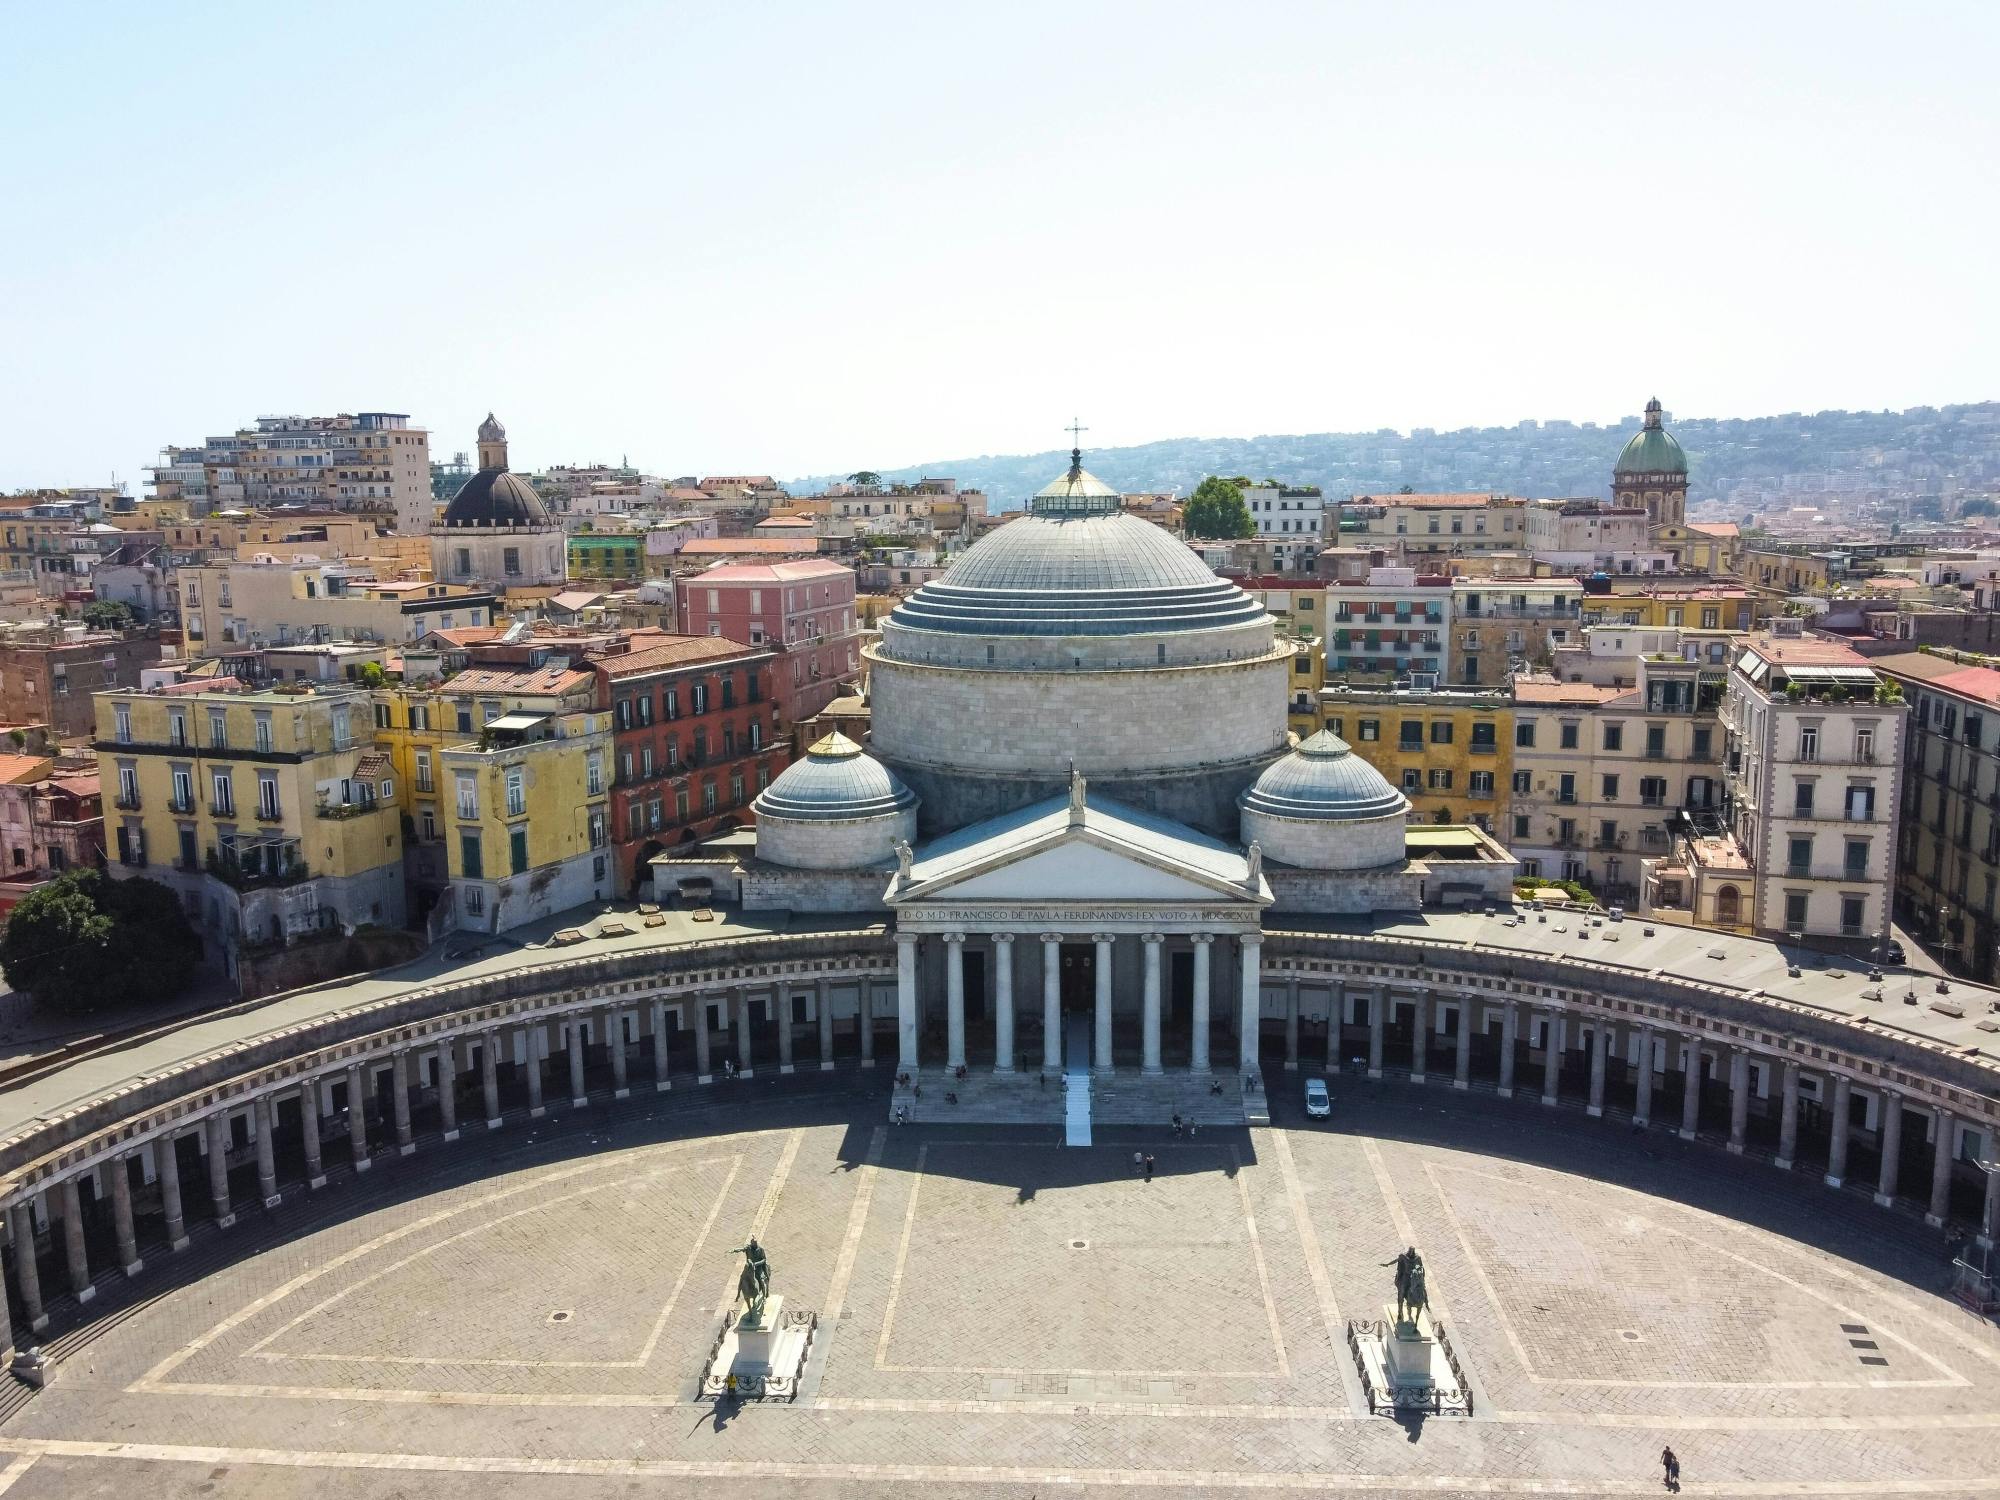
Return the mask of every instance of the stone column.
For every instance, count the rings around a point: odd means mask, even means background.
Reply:
[[[488,1130],[499,1129],[502,1123],[497,1076],[497,1034],[491,1030],[482,1033],[480,1052],[482,1098]]]
[[[582,1109],[587,1103],[584,1056],[586,1016],[581,1012],[573,1012],[568,1016],[566,1046],[570,1095],[573,1109]]]
[[[1956,1121],[1952,1113],[1941,1107],[1933,1107],[1934,1158],[1930,1196],[1926,1222],[1934,1227],[1942,1227],[1948,1215],[1953,1156],[1952,1149]]]
[[[230,1136],[227,1111],[219,1111],[209,1118],[207,1125],[208,1147],[208,1172],[212,1203],[218,1227],[226,1229],[234,1224],[235,1217],[232,1211],[226,1157]]]
[[[347,1075],[347,1091],[349,1106],[349,1131],[355,1170],[362,1173],[370,1168],[367,1139],[366,1108],[364,1085],[367,1073],[359,1064],[349,1067]]]
[[[1879,1097],[1878,1108],[1880,1120],[1881,1160],[1875,1201],[1880,1206],[1889,1207],[1895,1199],[1898,1182],[1902,1124],[1902,1096],[1897,1091],[1884,1089]]]
[[[1786,1059],[1783,1066],[1781,1093],[1780,1138],[1776,1166],[1788,1170],[1792,1167],[1797,1150],[1800,1065],[1795,1060]]]
[[[2000,1231],[2000,1166],[1986,1171],[1980,1229],[1976,1237],[1982,1247],[1992,1248]]]
[[[1844,1074],[1834,1076],[1834,1090],[1831,1108],[1829,1162],[1824,1181],[1827,1186],[1837,1188],[1842,1186],[1846,1175],[1849,1149],[1852,1081]]]
[[[1686,1039],[1686,1062],[1682,1122],[1678,1134],[1682,1140],[1693,1141],[1698,1133],[1701,1089],[1701,1049],[1698,1035],[1690,1031]]]
[[[320,1103],[321,1080],[317,1077],[309,1077],[302,1082],[299,1090],[302,1148],[309,1190],[323,1187],[325,1183],[322,1149]]]
[[[944,935],[946,963],[947,1040],[947,1069],[955,1070],[965,1065],[966,1058],[965,1045],[964,944],[967,936],[962,933],[948,933]]]
[[[1240,1050],[1242,1071],[1247,1075],[1259,1072],[1259,1021],[1261,1009],[1261,932],[1242,936],[1242,952],[1239,1009],[1240,1013]]]
[[[1192,1021],[1190,1045],[1190,1073],[1203,1076],[1210,1074],[1211,988],[1212,934],[1198,933],[1192,936],[1194,952],[1193,978]]]
[[[709,996],[705,993],[697,993],[688,1000],[692,1007],[693,1029],[695,1037],[698,1082],[706,1084],[712,1081],[712,1040],[710,1034]]]
[[[392,1120],[399,1155],[408,1155],[414,1151],[411,1122],[409,1094],[408,1050],[397,1050],[392,1056]]]
[[[1015,1028],[1013,954],[1013,934],[1001,932],[990,935],[993,947],[995,1011],[995,1073],[1012,1074],[1015,1070]]]
[[[815,981],[815,1010],[821,1071],[832,1071],[834,1067],[834,1036],[830,981],[823,977]]]
[[[1514,1092],[1519,1025],[1519,1002],[1512,1000],[1504,1002],[1502,1013],[1502,1034],[1500,1054],[1498,1097],[1511,1098]]]
[[[629,1098],[629,1060],[627,1052],[623,1009],[613,1008],[603,1012],[604,1032],[614,1084],[614,1099]]]
[[[17,1280],[31,1332],[46,1328],[48,1321],[42,1300],[32,1206],[25,1200],[14,1205],[12,1210]]]
[[[1114,935],[1100,933],[1093,936],[1095,947],[1094,975],[1095,987],[1093,1068],[1096,1072],[1108,1074],[1113,1068],[1112,1045],[1112,1011]]]
[[[1603,1116],[1609,1050],[1610,1028],[1601,1018],[1593,1026],[1587,1115],[1594,1118]]]
[[[130,1159],[119,1155],[105,1165],[111,1182],[114,1228],[120,1265],[127,1276],[136,1275],[143,1267],[143,1261],[137,1251],[130,1182]]]
[[[666,1002],[657,998],[650,1003],[650,1019],[652,1027],[652,1051],[656,1093],[670,1089],[667,1018]]]
[[[1043,977],[1043,1071],[1059,1075],[1063,1072],[1063,1045],[1060,994],[1060,956],[1061,934],[1046,932],[1041,934]]]
[[[1636,1126],[1643,1129],[1649,1126],[1654,1074],[1653,1052],[1654,1046],[1654,1031],[1649,1023],[1640,1028],[1639,1045],[1640,1056],[1633,1117]]]
[[[1337,1074],[1343,1061],[1341,1053],[1341,1033],[1345,1009],[1345,983],[1337,980],[1329,985],[1327,992],[1327,1027],[1324,1064],[1327,1072]]]
[[[1413,998],[1412,1045],[1409,1080],[1415,1084],[1424,1084],[1427,1076],[1428,1029],[1430,1022],[1428,993],[1419,989]]]
[[[899,1069],[913,1074],[918,1068],[917,934],[898,932],[896,936],[898,972]]]
[[[1380,1080],[1383,1071],[1386,1013],[1389,1004],[1386,988],[1377,985],[1368,994],[1370,1035],[1369,1042],[1368,1077]]]
[[[273,1110],[269,1093],[257,1095],[253,1101],[253,1120],[259,1193],[266,1209],[280,1205],[281,1195],[277,1187],[273,1135]]]
[[[438,1097],[443,1141],[455,1141],[459,1136],[457,1117],[457,1038],[447,1036],[439,1044],[436,1055]]]
[[[730,991],[730,1002],[734,1017],[738,1057],[737,1061],[739,1076],[746,1079],[754,1077],[749,994],[747,988],[739,986]]]
[[[1549,1010],[1546,1021],[1544,1074],[1541,1101],[1546,1108],[1555,1106],[1559,1098],[1560,1076],[1562,1056],[1561,1013]]]
[[[873,1021],[874,980],[863,976],[857,988],[858,1025],[862,1068],[866,1069],[874,1066],[875,1037]]]
[[[777,1014],[779,1050],[779,1069],[781,1076],[791,1074],[795,1071],[793,1057],[794,1048],[792,990],[788,983],[779,983],[774,989],[771,1003]]]
[[[91,1282],[83,1230],[78,1182],[74,1176],[59,1183],[58,1192],[63,1223],[63,1231],[68,1275],[71,1287],[79,1303],[87,1303],[94,1298],[95,1289]]]
[[[540,1118],[545,1112],[543,1088],[542,1051],[542,1025],[537,1023],[524,1029],[523,1035],[530,1118]]]
[[[1729,1055],[1731,1103],[1730,1131],[1726,1149],[1733,1154],[1742,1154],[1745,1144],[1749,1092],[1748,1079],[1749,1066],[1747,1053],[1742,1048],[1731,1048]]]
[[[1462,997],[1457,1004],[1457,1025],[1455,1067],[1453,1087],[1458,1090],[1469,1090],[1469,1084],[1474,1015],[1477,1009],[1477,1002],[1468,997]]]
[[[1142,1073],[1156,1075],[1163,1071],[1162,1052],[1162,990],[1161,973],[1163,934],[1147,933],[1142,935],[1143,972],[1142,1047]],[[1294,1008],[1293,1034],[1296,1038],[1296,1012]],[[1296,1002],[1296,985],[1294,981],[1293,997]]]
[[[156,1172],[161,1186],[165,1233],[172,1253],[184,1249],[190,1240],[186,1232],[175,1135],[169,1133],[156,1138],[154,1143]]]
[[[1300,986],[1298,978],[1294,976],[1286,979],[1285,1052],[1284,1067],[1288,1070],[1296,1070],[1299,1064],[1300,1012]]]

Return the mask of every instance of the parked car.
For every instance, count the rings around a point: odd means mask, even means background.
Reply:
[[[1325,1080],[1317,1077],[1307,1079],[1305,1083],[1305,1104],[1307,1115],[1312,1118],[1326,1118],[1330,1116],[1331,1108],[1331,1099]]]
[[[1895,965],[1903,965],[1906,961],[1906,955],[1902,944],[1896,940],[1889,940],[1878,950],[1879,956],[1884,962]]]

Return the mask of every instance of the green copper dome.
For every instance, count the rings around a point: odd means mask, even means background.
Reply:
[[[1686,474],[1688,466],[1681,445],[1662,427],[1662,408],[1656,397],[1646,405],[1643,429],[1628,440],[1613,470],[1616,475],[1657,473]]]

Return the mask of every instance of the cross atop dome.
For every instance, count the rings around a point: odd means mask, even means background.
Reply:
[[[1067,429],[1072,435],[1073,445],[1071,455],[1071,464],[1068,477],[1073,481],[1081,475],[1080,450],[1080,433],[1089,429],[1080,423],[1080,419],[1073,417],[1072,422]]]

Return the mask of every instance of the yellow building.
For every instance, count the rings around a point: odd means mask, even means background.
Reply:
[[[521,711],[503,714],[483,724],[476,739],[446,743],[441,753],[440,797],[450,890],[447,919],[463,930],[496,932],[613,894],[615,872],[608,847],[606,811],[612,720],[609,710],[554,714]]]
[[[389,760],[369,743],[369,694],[354,687],[298,684],[266,690],[219,687],[190,692],[117,691],[96,695],[97,741],[114,875],[150,877],[175,889],[204,939],[206,955],[233,976],[240,947],[285,944],[311,932],[370,924],[401,926],[405,915],[401,828],[395,774]]]
[[[1309,737],[1323,727],[1324,715],[1320,700],[1325,683],[1325,671],[1323,641],[1316,636],[1293,642],[1293,668],[1288,690],[1288,728],[1302,739]]]
[[[1637,580],[1622,589],[1619,580],[1613,580],[1611,593],[1586,593],[1580,607],[1584,625],[1618,624],[1648,627],[1683,627],[1702,630],[1748,631],[1769,613],[1767,606],[1748,589],[1732,585],[1665,585]]]
[[[1371,496],[1357,494],[1338,510],[1338,543],[1343,546],[1381,548],[1401,556],[1406,562],[1421,568],[1448,558],[1470,554],[1523,550],[1526,536],[1525,501],[1521,498],[1485,493],[1402,493]]]
[[[1505,827],[1513,769],[1513,706],[1507,694],[1460,691],[1403,692],[1360,690],[1335,686],[1320,694],[1325,725],[1411,799],[1413,820],[1438,823],[1472,823],[1489,832]]]

